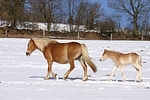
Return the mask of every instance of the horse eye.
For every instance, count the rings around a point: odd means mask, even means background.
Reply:
[[[106,53],[103,53],[103,57],[105,54]]]

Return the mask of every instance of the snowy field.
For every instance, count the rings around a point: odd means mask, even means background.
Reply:
[[[90,40],[57,40],[60,42],[64,42],[77,41],[81,43],[85,43],[87,45],[89,54],[98,69],[97,73],[93,73],[91,69],[88,66],[88,73],[91,77],[85,82],[82,81],[83,71],[81,66],[78,61],[75,61],[76,68],[72,72],[67,80],[63,80],[64,73],[69,69],[69,64],[61,64],[53,63],[53,71],[58,74],[59,78],[56,80],[52,78],[49,80],[43,80],[47,72],[47,64],[41,52],[37,50],[32,53],[30,57],[25,56],[27,45],[29,39],[0,38],[0,100],[136,100],[150,100],[150,45],[150,41],[112,41]],[[108,82],[109,76],[108,76],[111,72],[113,68],[113,62],[109,59],[100,63],[99,59],[104,49],[108,49],[115,50],[126,53],[131,52],[135,52],[142,56],[143,71],[142,69],[143,82],[139,82],[135,83],[134,80],[136,76],[136,72],[134,68],[130,65],[125,67],[125,74],[127,79],[127,83],[123,83],[121,73],[119,69],[116,72],[112,82]]]

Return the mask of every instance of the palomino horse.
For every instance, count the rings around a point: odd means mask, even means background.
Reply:
[[[97,70],[97,68],[94,64],[90,59],[87,48],[85,44],[81,44],[76,42],[62,43],[57,42],[57,41],[45,38],[31,38],[28,43],[26,54],[27,56],[31,56],[30,55],[33,51],[37,49],[41,51],[41,53],[42,51],[44,56],[47,61],[48,65],[48,70],[47,74],[45,78],[46,80],[50,78],[50,73],[55,79],[57,75],[52,70],[52,65],[53,61],[61,64],[65,64],[69,63],[70,65],[70,69],[65,73],[64,78],[64,79],[68,78],[69,75],[71,71],[75,68],[74,61],[75,60],[79,60],[83,68],[84,72],[83,82],[84,80],[85,82],[88,78],[87,71],[87,67],[86,63],[88,64],[93,71],[94,72],[98,71]]]
[[[118,52],[110,50],[104,50],[104,51],[101,58],[100,57],[100,61],[103,61],[107,59],[108,58],[110,58],[115,64],[115,65],[112,71],[111,75],[109,79],[109,81],[111,81],[114,74],[118,67],[120,68],[122,73],[124,83],[126,80],[124,72],[124,66],[130,64],[132,64],[136,70],[137,72],[136,78],[135,81],[136,83],[139,77],[140,81],[142,81],[142,77],[141,75],[142,71],[141,73],[142,67],[141,58],[138,54],[134,53],[135,52],[125,54]]]

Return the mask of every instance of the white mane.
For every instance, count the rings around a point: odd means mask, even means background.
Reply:
[[[121,52],[113,50],[105,50],[107,51],[115,53],[121,53]]]
[[[45,47],[49,45],[51,43],[59,43],[57,41],[46,38],[32,38],[33,41],[34,39],[35,44],[40,51],[43,51]]]

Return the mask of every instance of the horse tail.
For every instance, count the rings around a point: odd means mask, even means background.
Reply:
[[[95,65],[90,59],[87,48],[85,44],[81,44],[82,52],[82,54],[83,58],[93,71],[95,73],[97,71],[97,67]]]
[[[140,55],[139,58],[138,64],[142,67],[142,59]]]

